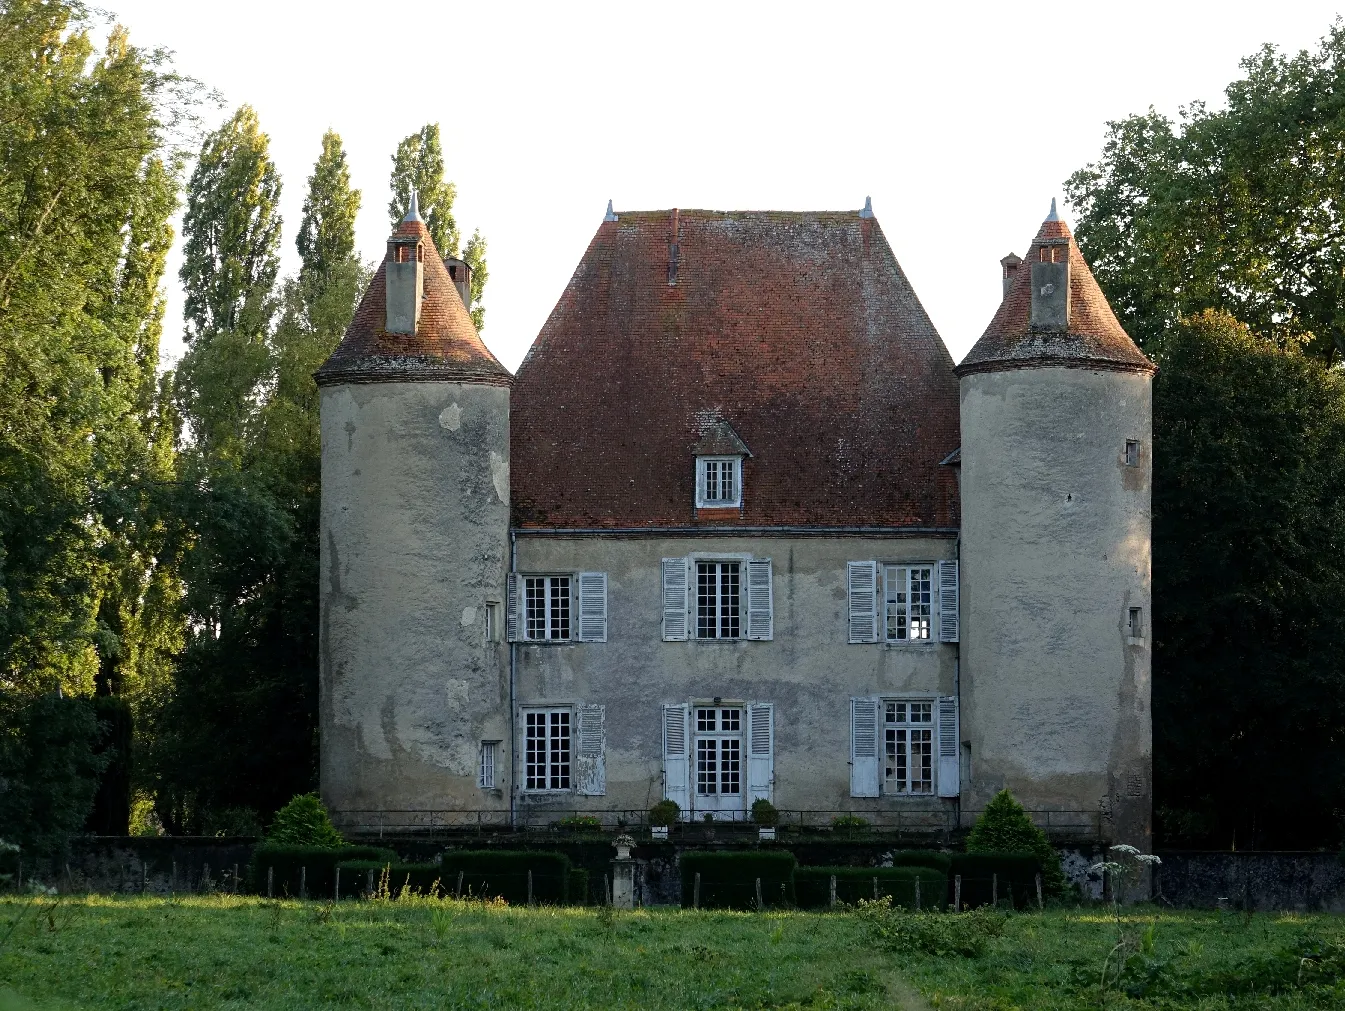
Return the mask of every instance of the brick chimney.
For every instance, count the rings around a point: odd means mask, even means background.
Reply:
[[[471,268],[465,261],[452,257],[444,257],[444,264],[465,307],[470,309],[471,297]]]
[[[1044,238],[1039,241],[1037,258],[1031,265],[1032,288],[1029,325],[1034,329],[1063,332],[1068,330],[1070,310],[1069,271],[1069,237]],[[1046,222],[1060,221],[1054,197]]]
[[[424,289],[424,243],[418,229],[400,229],[388,241],[385,269],[385,329],[387,333],[411,335],[416,333],[419,322]],[[402,225],[412,222],[422,222],[418,209],[418,196],[413,192],[410,206]]]
[[[1007,297],[1018,269],[1023,262],[1021,258],[1011,251],[1010,253],[1001,259],[1003,291],[1002,297]]]

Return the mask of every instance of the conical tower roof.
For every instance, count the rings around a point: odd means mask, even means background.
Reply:
[[[1053,200],[1051,211],[1032,243],[1021,265],[1017,266],[1007,293],[985,332],[955,370],[959,377],[978,372],[1055,366],[1093,368],[1152,373],[1157,367],[1142,353],[1121,326],[1091,272],[1066,223],[1059,219]],[[1041,251],[1058,247],[1066,245],[1069,268],[1069,316],[1065,330],[1034,329],[1030,321],[1032,298],[1032,263],[1051,258]]]
[[[368,287],[340,344],[313,376],[319,385],[366,382],[463,381],[510,386],[513,377],[484,345],[412,198],[412,207],[393,234],[392,239],[419,238],[426,248],[423,260],[423,297],[420,317],[415,334],[386,333],[386,256]]]

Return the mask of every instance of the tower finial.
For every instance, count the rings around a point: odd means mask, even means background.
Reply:
[[[1060,221],[1057,210],[1056,199],[1052,197],[1050,211],[1045,221],[1049,222]]]
[[[862,218],[873,218],[874,214],[872,208],[871,197],[866,196],[865,204],[859,215]]]
[[[618,220],[618,217],[614,211],[613,205],[613,201],[609,198],[605,214],[603,220],[605,222],[614,222]]]
[[[418,191],[413,188],[411,193],[410,206],[403,220],[405,222],[423,222],[418,206]]]

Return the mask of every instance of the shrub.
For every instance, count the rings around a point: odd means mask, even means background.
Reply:
[[[861,901],[858,914],[882,946],[894,952],[919,952],[942,957],[954,956],[978,957],[984,953],[990,939],[1004,934],[1005,915],[988,909],[979,909],[964,913],[915,912],[892,906],[890,899],[882,899],[877,902]]]
[[[925,867],[938,869],[946,874],[951,866],[952,854],[928,850],[905,850],[891,853],[892,865],[896,867]]]
[[[294,797],[276,813],[266,838],[267,842],[285,845],[299,846],[337,847],[343,844],[343,839],[332,824],[324,805],[316,794],[302,794]]]
[[[945,904],[947,891],[947,876],[945,871],[932,867],[915,865],[887,867],[798,867],[795,873],[796,903],[802,908],[826,908],[830,901],[830,877],[836,876],[838,901],[853,905],[861,901],[887,897],[897,906],[915,908],[917,878],[920,883],[920,901],[922,909],[936,908]],[[875,878],[877,882],[877,897],[874,893]]]
[[[977,820],[967,838],[966,849],[968,853],[983,854],[1031,854],[1036,857],[1041,867],[1044,891],[1052,897],[1064,892],[1066,885],[1059,855],[1049,842],[1044,832],[1034,824],[1021,804],[1006,789],[1000,791],[990,802]]]
[[[532,873],[532,893],[534,902],[564,905],[570,898],[571,861],[565,854],[517,850],[484,850],[480,851],[446,851],[441,858],[440,870],[443,886],[450,893],[457,889],[459,873],[462,874],[462,894],[480,898],[500,897],[510,904],[525,904],[528,897],[528,872]]]
[[[331,897],[334,887],[335,869],[338,863],[359,860],[377,862],[380,866],[396,862],[396,855],[391,850],[368,846],[310,846],[275,843],[268,840],[255,848],[248,866],[248,887],[258,894],[266,894],[268,869],[273,870],[273,889],[276,896],[300,897],[302,884],[309,897]]]
[[[587,905],[590,900],[589,888],[590,876],[588,869],[572,867],[569,872],[568,893],[568,902],[573,905]]]
[[[666,799],[652,805],[649,814],[649,821],[652,826],[670,826],[678,820],[680,813],[680,806],[674,801]]]
[[[1016,908],[1028,908],[1036,905],[1035,880],[1042,867],[1036,856],[1019,853],[988,853],[984,854],[953,854],[951,860],[948,879],[949,883],[948,903],[953,903],[956,876],[961,875],[961,897],[964,907],[976,907],[990,904],[994,897],[997,879],[998,899],[1001,904],[1010,904]]]
[[[832,820],[831,825],[834,830],[849,831],[864,829],[868,827],[869,822],[865,819],[856,815],[845,814],[836,816]]]
[[[751,808],[752,821],[763,827],[773,827],[779,824],[779,813],[775,806],[768,800],[761,798],[753,802]]]
[[[561,818],[557,824],[559,828],[569,830],[601,831],[602,827],[601,819],[596,816],[588,815],[577,815]]]
[[[763,902],[767,907],[792,906],[796,904],[794,877],[796,859],[792,853],[767,850],[751,850],[730,852],[684,852],[680,858],[682,882],[682,905],[688,909],[693,905],[696,872],[701,874],[699,903],[702,908],[725,908],[750,909],[756,906],[756,879],[760,877]]]

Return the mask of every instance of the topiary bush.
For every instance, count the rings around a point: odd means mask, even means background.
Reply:
[[[996,795],[978,818],[967,838],[966,851],[970,854],[1029,854],[1036,857],[1041,867],[1044,892],[1050,896],[1057,896],[1065,892],[1066,884],[1059,854],[1051,845],[1043,831],[1034,824],[1021,804],[1005,788]]]
[[[345,841],[333,825],[324,805],[316,794],[303,794],[296,796],[276,813],[266,839],[268,843],[287,846],[340,847]]]
[[[751,804],[751,814],[753,822],[762,827],[776,827],[779,822],[779,812],[770,801],[760,797]]]
[[[680,813],[680,806],[674,801],[666,799],[652,805],[649,814],[649,821],[652,826],[670,826],[678,820]]]

